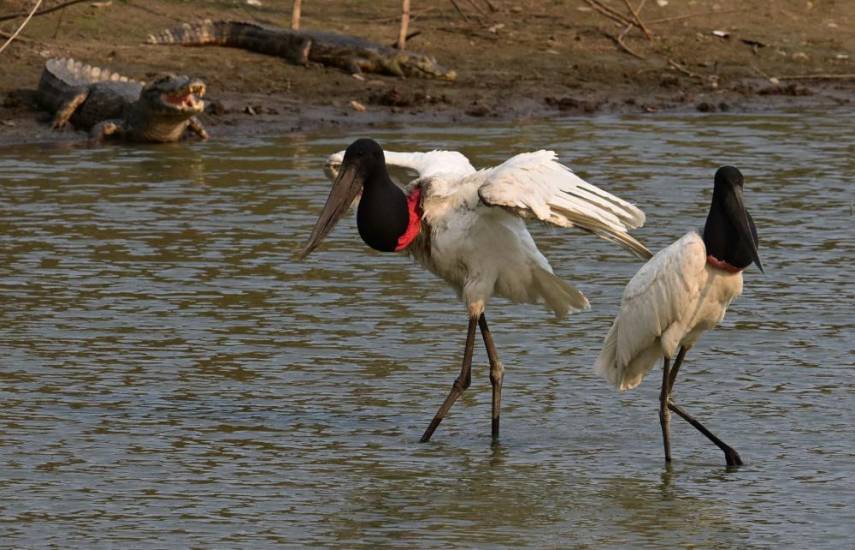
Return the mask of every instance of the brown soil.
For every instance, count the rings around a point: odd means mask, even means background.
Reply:
[[[293,66],[280,59],[235,49],[215,47],[189,48],[143,45],[148,33],[200,18],[249,20],[285,26],[290,22],[290,2],[263,1],[259,8],[240,0],[181,2],[159,0],[87,1],[31,20],[20,37],[0,55],[0,143],[79,139],[81,134],[52,132],[36,110],[32,96],[46,57],[69,56],[144,80],[166,70],[196,75],[207,81],[209,108],[203,119],[212,136],[288,130],[326,125],[369,124],[387,120],[444,120],[546,116],[555,113],[576,114],[606,111],[654,112],[669,109],[716,110],[778,108],[788,105],[833,106],[852,102],[855,80],[855,3],[850,0],[739,0],[646,2],[640,16],[653,34],[649,41],[639,29],[630,30],[622,41],[633,55],[616,43],[623,28],[591,9],[585,0],[456,0],[462,15],[451,0],[413,1],[411,31],[420,31],[407,48],[433,55],[460,75],[456,82],[404,79],[368,74],[360,79],[333,68]],[[305,0],[302,27],[357,35],[388,45],[397,35],[400,1]],[[31,0],[3,1],[1,15],[28,10]],[[23,19],[0,22],[0,32],[12,33]],[[624,1],[601,0],[619,12],[628,13]],[[57,5],[60,0],[49,0],[42,7]]]

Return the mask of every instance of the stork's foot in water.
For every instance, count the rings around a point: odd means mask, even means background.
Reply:
[[[421,438],[420,442],[428,442],[436,429],[447,414],[453,404],[471,384],[471,366],[474,347],[474,339],[477,319],[471,317],[469,322],[466,342],[460,374],[454,382],[450,392]]]
[[[728,449],[724,451],[727,466],[739,466],[744,465],[738,453],[733,449],[728,447]]]
[[[688,422],[702,433],[724,452],[727,466],[741,466],[743,463],[739,455],[733,448],[726,444],[690,415],[684,410],[678,406],[672,401],[668,401],[668,408]]]

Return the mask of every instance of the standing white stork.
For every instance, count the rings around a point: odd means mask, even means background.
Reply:
[[[660,396],[660,417],[666,463],[671,461],[670,442],[670,410],[682,417],[705,435],[724,452],[727,465],[732,466],[743,464],[738,454],[672,401],[671,396],[678,371],[688,350],[695,344],[703,332],[716,326],[724,318],[728,305],[742,292],[742,271],[753,262],[763,271],[757,250],[758,242],[756,227],[743,202],[743,176],[737,168],[726,166],[716,171],[711,205],[702,233],[692,231],[658,253],[638,271],[625,288],[619,312],[604,342],[604,346],[596,361],[595,369],[621,390],[635,388],[659,359],[664,356],[662,384]],[[671,359],[676,356],[673,368],[669,368]]]
[[[554,151],[541,151],[516,155],[497,167],[476,171],[464,156],[455,152],[401,153],[385,152],[376,141],[361,138],[350,145],[344,153],[331,156],[326,173],[335,178],[332,189],[308,241],[298,256],[303,259],[317,247],[361,192],[357,213],[357,228],[364,242],[374,249],[385,252],[404,251],[453,287],[467,304],[469,323],[461,370],[449,394],[420,440],[427,442],[454,402],[469,385],[476,324],[480,328],[489,359],[492,390],[492,437],[498,438],[503,367],[498,357],[484,313],[489,298],[495,294],[518,303],[545,303],[558,317],[590,307],[587,299],[577,289],[558,278],[530,235],[522,218],[531,217],[563,227],[577,227],[618,243],[642,258],[650,258],[650,251],[626,232],[644,223],[644,213],[631,204],[582,180],[558,161]],[[406,193],[389,178],[387,164],[413,169],[419,174]]]

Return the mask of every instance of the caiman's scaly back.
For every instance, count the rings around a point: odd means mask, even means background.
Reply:
[[[101,120],[120,116],[126,104],[137,99],[143,87],[144,83],[105,69],[88,65],[70,58],[54,58],[48,60],[45,64],[38,87],[38,99],[44,108],[56,114],[53,126],[61,127],[68,123],[73,112],[80,104],[75,105],[71,112],[66,113],[60,112],[67,108],[70,100],[97,82],[111,82],[111,99],[101,105],[103,114],[95,115]],[[100,120],[90,122],[85,120],[78,123],[82,126],[91,127]]]
[[[204,103],[200,98],[206,92],[203,81],[182,75],[164,75],[147,84],[99,67],[87,65],[72,59],[61,58],[47,60],[41,76],[37,95],[42,106],[54,114],[53,126],[60,129],[70,123],[78,128],[89,131],[93,138],[99,140],[112,135],[133,141],[165,142],[178,140],[188,128],[204,139],[208,136],[195,116],[203,111]]]
[[[457,72],[440,66],[434,58],[420,53],[388,47],[357,37],[328,32],[285,29],[241,21],[218,21],[205,20],[193,23],[185,23],[176,28],[149,35],[147,42],[151,44],[195,46],[214,45],[233,47],[284,58],[292,63],[305,65],[311,62],[336,67],[352,73],[366,72],[400,76],[454,80]]]

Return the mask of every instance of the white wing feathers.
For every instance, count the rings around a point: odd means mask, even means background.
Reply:
[[[605,340],[603,349],[597,359],[594,369],[621,390],[630,389],[638,385],[644,376],[664,354],[673,358],[687,327],[679,326],[682,319],[698,299],[706,261],[706,248],[700,236],[694,230],[659,252],[638,271],[625,288],[619,312]]]
[[[643,259],[651,258],[652,254],[647,248],[627,233],[631,229],[639,227],[645,222],[645,215],[639,208],[581,179],[568,168],[558,162],[557,156],[553,151],[541,151],[516,155],[495,168],[480,171],[471,177],[478,177],[484,180],[477,193],[486,205],[503,207],[524,218],[533,216],[542,221],[562,227],[577,227],[619,244]]]
[[[404,152],[384,151],[385,161],[388,166],[395,166],[411,170],[417,173],[419,178],[426,178],[433,177],[439,174],[460,177],[474,173],[475,169],[464,155],[455,151],[438,151],[422,152]],[[340,151],[329,156],[324,169],[327,176],[330,180],[334,180],[338,173],[339,168],[344,158],[344,151]]]
[[[619,244],[644,260],[653,256],[645,246],[628,234],[628,230],[643,226],[645,219],[644,213],[634,205],[584,181],[559,162],[555,152],[542,150],[518,155],[493,168],[477,171],[465,156],[456,151],[404,152],[384,151],[386,164],[415,171],[432,197],[442,198],[458,195],[462,198],[476,191],[481,201],[488,206],[500,206],[525,219],[533,216],[542,221],[562,227],[577,227]],[[328,156],[324,172],[331,181],[335,179],[344,157],[343,151]]]
[[[434,177],[440,174],[447,176],[464,176],[474,173],[475,169],[465,155],[455,151],[439,151],[436,150],[424,153],[416,153],[384,151],[386,165],[396,166],[412,170],[416,172],[420,178],[427,178]]]

